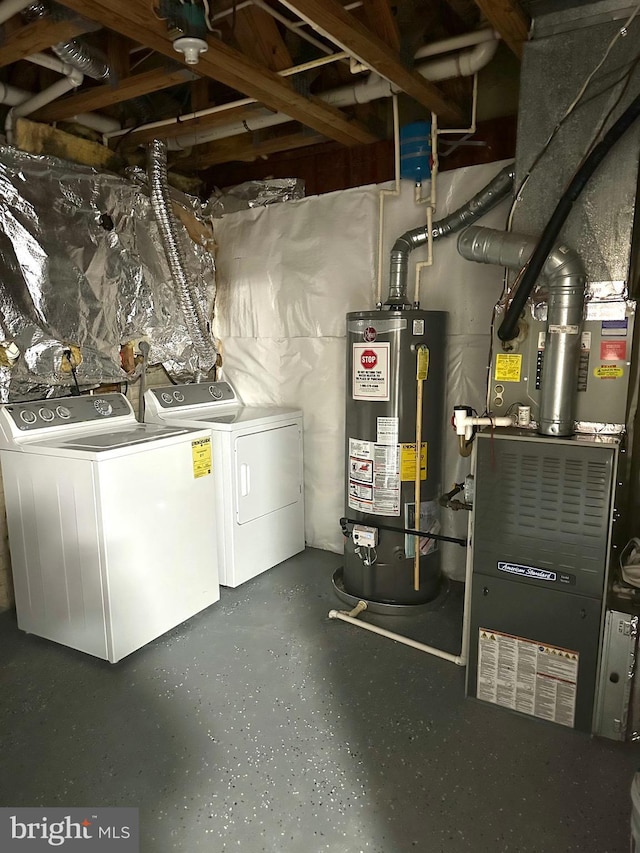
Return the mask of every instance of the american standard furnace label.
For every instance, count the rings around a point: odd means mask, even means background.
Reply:
[[[349,493],[348,504],[350,508],[368,513],[387,516],[400,516],[400,457],[398,444],[383,444],[349,438]]]
[[[480,628],[478,640],[478,661],[477,698],[523,713],[570,727],[574,726],[579,656],[577,652],[502,633],[485,628]]]

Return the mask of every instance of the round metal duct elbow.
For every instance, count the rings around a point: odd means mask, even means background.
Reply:
[[[581,258],[573,249],[563,244],[556,244],[547,259],[541,274],[545,280],[547,291],[547,324],[541,385],[538,430],[541,435],[561,437],[573,434],[576,390],[584,312],[586,274]],[[482,263],[504,266],[514,270],[521,270],[529,260],[536,246],[536,240],[530,237],[472,225],[458,237],[458,251],[466,259]]]

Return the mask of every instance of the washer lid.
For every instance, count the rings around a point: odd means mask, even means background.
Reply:
[[[189,431],[183,428],[166,427],[157,425],[140,424],[136,426],[105,432],[101,432],[85,435],[81,434],[55,440],[30,442],[28,447],[25,443],[25,449],[37,450],[39,448],[86,451],[97,453],[138,445],[183,434]]]

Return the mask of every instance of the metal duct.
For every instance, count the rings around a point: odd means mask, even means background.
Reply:
[[[469,225],[489,211],[511,192],[515,175],[515,167],[511,165],[504,168],[481,190],[471,199],[457,210],[432,225],[432,239],[436,240],[450,235]],[[391,251],[390,264],[389,294],[385,305],[400,306],[406,305],[406,296],[409,254],[414,248],[424,245],[428,240],[428,231],[426,225],[405,232],[397,239]]]
[[[546,279],[548,295],[548,313],[538,429],[539,434],[549,436],[568,436],[574,433],[574,411],[585,296],[586,273],[582,260],[574,250],[559,242],[552,249],[540,275]],[[518,234],[503,232],[479,226],[471,226],[458,237],[458,252],[466,259],[482,263],[501,265],[516,270],[522,269],[536,247],[536,239]]]
[[[177,224],[172,211],[167,176],[167,153],[166,144],[159,140],[153,140],[148,147],[148,169],[151,203],[162,239],[163,247],[188,330],[199,356],[199,367],[205,374],[214,367],[217,356],[196,291],[187,273],[184,259],[177,232]]]
[[[111,76],[111,70],[108,64],[80,41],[74,40],[70,42],[55,44],[52,49],[55,55],[60,59],[95,80],[107,82]]]
[[[60,42],[51,47],[54,54],[62,61],[75,68],[87,76],[99,81],[109,81],[111,74],[111,70],[108,64],[86,45],[78,40],[73,40],[69,42]],[[24,11],[24,16],[31,21],[49,16],[50,8],[46,3],[36,2],[29,5]]]

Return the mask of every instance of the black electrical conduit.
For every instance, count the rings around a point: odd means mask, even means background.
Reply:
[[[504,341],[512,340],[518,333],[518,322],[525,305],[574,203],[597,168],[610,150],[640,115],[640,94],[611,127],[604,137],[586,158],[575,174],[552,214],[524,270],[521,280],[497,333],[499,338]]]

